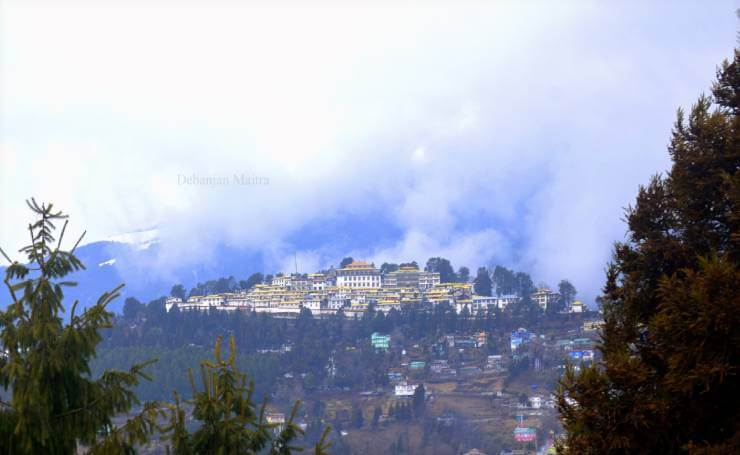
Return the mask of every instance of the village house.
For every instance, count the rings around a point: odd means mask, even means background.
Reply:
[[[375,349],[386,350],[390,349],[390,343],[391,339],[390,335],[385,334],[381,334],[377,332],[371,333],[371,344]]]
[[[396,397],[412,397],[418,385],[410,384],[404,382],[396,385],[395,384],[394,393]]]

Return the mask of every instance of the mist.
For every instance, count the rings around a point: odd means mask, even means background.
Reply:
[[[638,186],[670,165],[666,147],[677,107],[688,107],[711,86],[713,75],[704,71],[730,55],[737,39],[734,1],[672,8],[669,3],[602,5],[594,3],[479,3],[362,7],[234,5],[225,1],[219,8],[144,6],[35,7],[33,3],[2,2],[0,20],[0,245],[14,251],[26,243],[27,197],[50,201],[72,215],[71,234],[87,229],[86,242],[155,227],[159,244],[156,258],[130,273],[162,274],[219,259],[215,254],[218,245],[262,254],[265,272],[317,270],[348,256],[380,262],[426,261],[431,256],[449,257],[455,267],[501,264],[531,273],[536,282],[556,283],[570,278],[588,304],[598,295],[614,241],[624,240],[623,209],[634,199]]]

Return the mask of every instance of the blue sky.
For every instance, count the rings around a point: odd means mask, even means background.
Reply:
[[[634,199],[638,185],[669,166],[666,146],[677,107],[687,107],[710,86],[716,66],[733,51],[737,33],[736,2],[560,2],[434,2],[426,7],[410,1],[401,6],[322,2],[300,7],[295,3],[195,3],[60,3],[3,1],[0,10],[0,244],[14,250],[26,240],[19,221],[29,219],[23,200],[30,196],[55,202],[73,216],[72,233],[87,229],[90,241],[156,226],[160,242],[157,260],[140,266],[154,274],[213,260],[216,246],[262,254],[266,271],[291,270],[296,250],[302,272],[337,263],[345,254],[381,262],[416,260],[441,255],[467,267],[499,263],[531,272],[536,282],[554,283],[569,277],[588,302],[598,293],[613,241],[624,239],[623,208]],[[268,185],[187,185],[181,176],[233,178],[234,174],[267,178]]]

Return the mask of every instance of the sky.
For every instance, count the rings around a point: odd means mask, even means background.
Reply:
[[[563,277],[571,280],[588,303],[598,294],[614,241],[625,240],[624,209],[633,200],[640,184],[671,166],[666,148],[677,107],[689,105],[710,88],[717,66],[737,44],[737,2],[517,2],[348,2],[22,2],[0,0],[0,246],[13,251],[24,244],[30,214],[23,200],[51,201],[72,216],[71,234],[87,229],[87,242],[155,228],[160,247],[153,263],[139,264],[149,274],[216,260],[217,247],[263,255],[265,272],[291,271],[297,262],[302,273],[326,267],[349,255],[381,263],[448,257],[456,267],[501,264],[531,273],[536,283],[555,285]]]

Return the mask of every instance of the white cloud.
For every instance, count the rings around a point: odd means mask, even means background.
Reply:
[[[714,66],[730,52],[736,36],[731,2],[712,6],[649,7],[638,4],[603,7],[596,3],[485,3],[360,7],[257,7],[224,3],[208,8],[191,5],[46,5],[3,2],[0,22],[0,134],[0,235],[3,245],[21,246],[26,237],[11,220],[28,219],[23,199],[30,196],[53,201],[73,215],[73,229],[88,228],[90,240],[158,225],[161,243],[158,268],[213,258],[206,253],[217,243],[265,251],[276,269],[287,269],[295,247],[284,240],[309,222],[381,212],[403,232],[394,246],[364,241],[356,252],[381,262],[443,255],[472,268],[493,257],[532,271],[536,279],[556,280],[568,276],[591,297],[599,287],[612,241],[622,236],[621,208],[633,198],[638,184],[668,165],[664,149],[675,107],[688,104],[709,84]],[[178,175],[233,177],[234,173],[269,178],[269,185],[179,185]],[[299,253],[302,271],[329,263],[344,253],[310,247]],[[702,29],[701,37],[686,31]]]
[[[454,267],[465,265],[474,266],[488,264],[491,257],[496,256],[504,258],[512,258],[511,245],[503,236],[493,229],[485,229],[473,233],[457,234],[443,241],[422,231],[416,230],[409,230],[398,244],[386,249],[380,249],[370,253],[372,259],[378,266],[383,262],[393,262],[397,263],[415,261],[423,268],[428,258],[437,256],[450,259]]]

